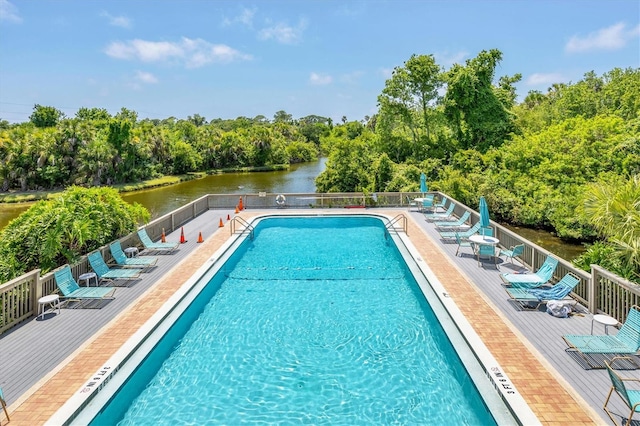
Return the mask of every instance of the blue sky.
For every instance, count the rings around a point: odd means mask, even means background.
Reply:
[[[601,74],[616,67],[640,67],[640,2],[634,0],[494,1],[332,1],[163,1],[0,0],[0,118],[13,122],[27,121],[35,104],[54,106],[72,118],[80,107],[106,108],[112,115],[124,107],[138,112],[140,118],[184,118],[197,113],[208,119],[265,116],[270,119],[281,109],[297,118],[313,114],[339,119],[360,120],[376,112],[377,97],[394,67],[401,66],[413,54],[432,54],[444,69],[476,56],[481,50],[498,49],[504,54],[495,76],[522,74],[523,80],[517,87],[521,101],[531,89],[545,92],[552,83],[579,81],[588,70]]]

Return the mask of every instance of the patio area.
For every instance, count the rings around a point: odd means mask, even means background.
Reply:
[[[173,254],[160,256],[159,265],[148,273],[143,273],[140,280],[116,290],[116,298],[101,309],[63,309],[60,315],[50,312],[42,319],[31,319],[0,336],[0,345],[3,361],[0,365],[0,381],[9,405],[12,425],[42,424],[99,369],[102,365],[169,297],[198,268],[230,237],[229,225],[219,229],[219,219],[234,213],[226,210],[210,210],[183,226],[189,241]],[[499,273],[512,271],[512,264],[498,261],[498,265],[485,261],[480,267],[468,249],[460,256],[455,256],[457,244],[445,244],[439,238],[434,226],[425,220],[424,214],[403,209],[375,210],[374,212],[394,216],[402,212],[408,216],[408,235],[424,260],[442,283],[543,424],[577,423],[582,424],[609,424],[610,420],[601,408],[610,387],[610,381],[605,370],[584,370],[565,350],[562,334],[590,334],[592,315],[586,314],[563,319],[553,317],[542,311],[521,311],[514,308],[502,286]],[[261,213],[276,213],[273,210],[242,212],[241,216],[247,219]],[[619,400],[614,399],[614,410],[622,414],[628,412]],[[358,214],[363,212],[328,209],[322,213]],[[179,230],[167,236],[170,241],[179,241]],[[638,371],[621,371],[622,375],[638,377]],[[202,232],[206,242],[196,244],[198,232]],[[594,333],[604,333],[603,327],[597,324]],[[286,209],[277,213],[291,214],[297,211]],[[298,210],[304,215],[309,210]]]

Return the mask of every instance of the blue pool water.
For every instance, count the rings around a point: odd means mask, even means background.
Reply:
[[[254,239],[245,240],[115,396],[94,420],[92,424],[200,424],[209,423],[232,424],[250,423],[273,424],[496,424],[395,245],[386,234],[382,221],[372,217],[314,218],[267,218],[258,224]]]

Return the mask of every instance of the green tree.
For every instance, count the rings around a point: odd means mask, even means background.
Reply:
[[[137,112],[128,109],[124,107],[120,108],[122,109],[113,117],[117,120],[124,121],[129,121],[132,125],[136,123],[138,118],[138,116]]]
[[[514,124],[514,117],[508,108],[512,102],[514,90],[511,85],[521,79],[520,75],[501,79],[499,89],[492,86],[496,67],[502,59],[502,53],[496,49],[480,52],[477,57],[466,61],[466,65],[455,64],[446,74],[447,90],[444,101],[445,109],[445,114],[456,134],[461,145],[464,149],[475,148],[485,153],[490,147],[499,147],[515,129]]]
[[[200,114],[195,114],[192,116],[188,116],[187,120],[194,124],[197,128],[198,127],[205,125],[207,122],[205,117],[198,115]]]
[[[98,120],[110,120],[111,116],[106,109],[102,108],[91,108],[81,107],[76,113],[76,118],[79,120],[91,121]]]
[[[115,148],[107,142],[108,137],[107,132],[101,131],[89,142],[81,147],[78,153],[78,158],[80,165],[78,172],[84,175],[85,181],[90,183],[96,187],[106,182],[105,176],[113,175],[112,164],[111,160],[115,156],[116,152]]]
[[[193,146],[182,140],[178,140],[170,144],[170,152],[173,163],[173,174],[183,174],[194,171],[197,171],[202,161],[200,154],[195,150]]]
[[[603,180],[588,185],[584,194],[583,212],[591,224],[595,227],[611,249],[606,257],[613,258],[606,267],[613,267],[615,272],[630,279],[636,280],[640,279],[640,173],[628,179],[616,177]],[[599,245],[585,256],[597,258],[596,254],[603,250],[603,245]]]
[[[291,124],[293,123],[293,119],[292,115],[287,113],[283,110],[278,110],[274,115],[274,122],[277,123],[282,123]]]
[[[138,204],[130,204],[124,201],[113,188],[90,188],[71,187],[54,199],[37,202],[0,232],[0,281],[5,282],[31,269],[42,268],[44,273],[65,263],[72,263],[81,255],[134,231],[138,224],[149,219],[149,212]]]
[[[433,142],[432,138],[434,115],[436,114],[435,105],[439,99],[438,91],[443,85],[441,67],[436,64],[433,55],[412,55],[410,59],[404,63],[404,67],[396,67],[393,72],[392,77],[385,82],[385,87],[378,99],[380,111],[376,124],[382,139],[387,140],[393,140],[398,137],[398,132],[407,131],[410,135],[412,143],[411,155],[417,156],[421,149],[421,145],[426,145],[427,149]]]
[[[326,168],[316,179],[316,187],[319,192],[359,192],[372,189],[372,177],[370,168],[373,162],[369,150],[371,134],[367,133],[360,136],[355,139],[338,138],[335,141],[326,163]]]
[[[319,146],[321,136],[329,134],[330,128],[328,124],[329,119],[328,118],[315,115],[311,115],[298,119],[300,133],[305,137],[308,142],[312,142]]]
[[[36,104],[33,109],[33,111],[29,118],[30,121],[37,127],[43,128],[46,127],[53,127],[57,125],[58,121],[64,117],[64,113],[53,107],[49,106],[43,106]]]
[[[374,163],[373,167],[374,171],[374,186],[373,190],[377,192],[382,192],[386,191],[387,186],[393,178],[393,174],[394,164],[389,158],[386,153],[383,153]]]

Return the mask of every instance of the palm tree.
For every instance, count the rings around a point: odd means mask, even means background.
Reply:
[[[636,175],[624,182],[600,182],[589,185],[584,196],[584,212],[589,221],[608,242],[614,246],[623,268],[632,270],[634,274],[640,277],[640,175]]]

